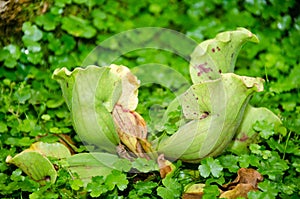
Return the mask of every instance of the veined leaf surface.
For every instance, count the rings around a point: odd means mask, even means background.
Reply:
[[[239,28],[234,31],[228,31],[220,33],[213,39],[206,40],[198,45],[195,49],[191,55],[190,68],[190,72],[191,78],[194,84],[202,82],[209,80],[220,78],[220,73],[230,73],[234,72],[235,63],[239,52],[244,43],[248,41],[255,42],[257,43],[259,41],[257,37],[248,30],[244,28]]]
[[[121,79],[112,72],[110,67],[105,67],[89,66],[85,69],[77,68],[72,72],[71,72],[64,68],[55,71],[53,77],[55,79],[59,82],[63,91],[65,99],[71,112],[75,129],[83,142],[95,145],[101,149],[112,152],[115,152],[115,147],[119,141],[111,114],[111,112],[119,99],[122,92]]]
[[[195,162],[209,155],[216,155],[223,151],[233,137],[242,119],[245,107],[247,106],[249,99],[254,92],[258,92],[263,90],[263,80],[260,78],[255,78],[239,76],[231,73],[226,74],[222,74],[220,79],[208,81],[203,83],[195,84],[177,99],[181,104],[185,118],[191,120],[180,127],[176,133],[161,142],[158,147],[158,151],[165,154],[166,157],[173,158],[179,158],[185,161],[191,162]]]

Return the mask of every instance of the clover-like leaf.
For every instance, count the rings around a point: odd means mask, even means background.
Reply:
[[[129,194],[129,196],[135,196],[135,198],[140,198],[144,196],[149,194],[150,196],[152,193],[154,188],[158,186],[158,183],[151,181],[138,181],[137,183],[133,185],[135,189],[131,190]]]
[[[181,194],[182,189],[182,185],[175,179],[168,176],[162,180],[164,187],[161,187],[161,186],[157,188],[157,194],[164,199],[175,198],[179,198]]]
[[[37,18],[35,20],[38,25],[43,26],[44,29],[48,31],[54,30],[58,24],[60,19],[61,18],[56,17],[54,14],[50,13],[46,13],[43,15],[37,16]]]
[[[211,173],[213,177],[219,178],[222,173],[223,168],[220,163],[219,160],[214,160],[213,158],[209,157],[207,158],[202,160],[201,163],[198,168],[200,172],[201,173],[199,174],[205,178],[207,178]]]
[[[126,189],[129,182],[126,177],[126,174],[119,172],[121,171],[114,170],[106,177],[105,184],[107,186],[108,190],[112,190],[117,186],[119,190],[124,191],[122,190]]]
[[[24,31],[24,37],[23,35],[22,40],[40,41],[38,40],[42,39],[43,34],[41,30],[39,30],[39,28],[35,25],[33,25],[29,22],[25,22],[22,27],[23,33]]]
[[[96,176],[92,177],[92,182],[91,182],[87,184],[87,188],[86,188],[89,193],[90,191],[90,196],[93,197],[98,197],[102,194],[106,193],[108,190],[104,184],[105,181],[103,176]]]
[[[68,33],[77,37],[89,38],[93,37],[96,33],[97,32],[95,28],[89,24],[90,23],[86,20],[72,15],[68,17],[64,17],[62,20],[62,29],[67,31]]]
[[[83,188],[84,184],[82,180],[78,179],[75,179],[71,181],[70,184],[72,189],[78,191],[82,186]]]
[[[20,47],[16,45],[10,44],[8,45],[3,48],[4,50],[8,50],[12,58],[16,59],[20,59],[19,58],[21,54]]]

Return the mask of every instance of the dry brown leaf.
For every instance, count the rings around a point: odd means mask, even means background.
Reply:
[[[168,174],[174,171],[175,167],[171,162],[165,159],[164,154],[160,154],[157,159],[157,162],[160,170],[160,174],[161,178],[165,178]]]
[[[199,193],[185,193],[183,194],[182,199],[202,199],[203,195],[203,192]]]
[[[255,188],[257,188],[257,183],[262,181],[263,179],[262,175],[257,171],[255,169],[249,168],[242,168],[237,171],[238,175],[235,180],[225,185],[222,186],[225,188],[230,189],[238,184],[250,184]]]
[[[237,173],[238,175],[235,180],[229,183],[222,186],[223,191],[219,197],[220,198],[234,199],[240,197],[248,198],[247,197],[248,192],[254,190],[258,190],[258,183],[262,181],[263,179],[262,175],[257,171],[255,169],[247,168],[240,168]],[[194,184],[188,188],[182,196],[183,199],[201,199],[203,195],[203,189],[205,185],[203,184]]]
[[[205,186],[205,184],[194,184],[187,188],[187,189],[183,195],[182,194],[182,199],[200,199],[202,198],[204,193],[203,194],[203,189]]]
[[[119,157],[127,159],[131,161],[135,161],[134,160],[136,157],[136,155],[131,152],[129,152],[123,144],[119,143],[120,144],[116,147],[117,153],[119,156]]]
[[[117,103],[118,104],[122,105],[123,108],[128,110],[133,111],[136,109],[138,102],[138,88],[140,83],[136,76],[132,74],[130,70],[126,67],[125,66],[112,64],[111,66],[110,64],[111,72],[122,79],[122,93]]]
[[[252,190],[256,190],[256,188],[255,188],[250,184],[238,184],[238,185],[234,187],[234,189],[223,192],[219,197],[220,198],[234,199],[240,197],[248,198],[247,197],[247,193]]]
[[[140,143],[140,140],[146,140],[147,134],[147,129],[146,124],[144,120],[137,112],[128,110],[129,109],[125,109],[120,105],[116,105],[113,110],[112,114],[117,130],[120,139],[123,145],[125,145],[129,150],[131,152],[137,156],[138,157],[140,157],[150,159],[143,147],[145,146]]]
[[[237,171],[238,175],[235,180],[223,186],[226,190],[220,196],[220,198],[226,198],[231,199],[239,197],[242,197],[247,198],[247,193],[252,190],[257,190],[257,184],[263,180],[263,176],[257,171],[255,169],[249,168],[242,168]]]
[[[60,139],[59,138],[59,142],[66,146],[70,151],[72,155],[76,153],[76,149],[77,149],[75,145],[75,143],[69,135],[63,134],[57,134],[57,135]]]

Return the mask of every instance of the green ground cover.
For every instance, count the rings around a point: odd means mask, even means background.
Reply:
[[[192,183],[206,183],[204,198],[213,198],[219,195],[218,186],[233,181],[239,168],[254,168],[263,175],[264,180],[258,184],[259,192],[248,192],[248,198],[300,198],[300,181],[298,177],[300,169],[299,133],[300,125],[300,74],[300,27],[299,2],[295,0],[264,0],[228,1],[224,0],[182,1],[134,1],[58,0],[52,1],[32,2],[21,7],[24,21],[14,24],[7,24],[1,33],[0,46],[0,182],[0,198],[89,198],[93,197],[110,198],[180,198],[186,186]],[[275,132],[273,126],[259,123],[253,127],[259,134],[259,142],[250,146],[250,153],[238,156],[228,152],[214,158],[207,158],[196,164],[187,164],[180,161],[173,162],[177,169],[172,176],[162,179],[157,171],[149,172],[154,166],[141,160],[134,162],[135,168],[144,170],[144,174],[130,174],[114,171],[106,178],[96,176],[85,188],[82,181],[73,178],[67,170],[55,160],[50,160],[56,165],[58,175],[55,183],[43,185],[33,180],[14,165],[8,165],[5,161],[8,155],[13,156],[19,153],[38,140],[51,143],[72,138],[75,152],[86,152],[87,150],[73,129],[70,113],[65,103],[58,83],[50,77],[55,69],[65,67],[71,70],[80,66],[87,56],[98,44],[120,32],[141,27],[162,27],[178,31],[198,42],[211,38],[223,31],[234,30],[238,27],[245,27],[258,36],[260,44],[245,44],[237,60],[235,74],[265,78],[264,91],[253,96],[250,103],[255,106],[266,107],[274,112],[282,121],[287,130],[285,134]],[[114,62],[131,67],[149,63],[157,63],[167,65],[182,73],[184,77],[189,78],[188,62],[182,58],[169,52],[153,49],[143,49],[125,54]],[[138,112],[145,118],[146,122],[150,122],[149,110],[153,105],[158,104],[165,108],[175,95],[168,89],[159,85],[145,86],[140,87]],[[108,47],[112,49],[122,48],[120,42],[112,40]],[[147,35],[142,35],[142,39],[148,40]],[[151,113],[159,113],[152,109]],[[175,127],[169,125],[169,130]]]

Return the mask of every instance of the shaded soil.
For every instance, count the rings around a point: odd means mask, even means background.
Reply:
[[[46,11],[48,7],[48,3],[44,1],[26,0],[0,0],[0,38],[1,38],[0,42],[0,46],[5,45],[8,43],[10,43],[11,37],[18,38],[20,38],[20,34],[22,34],[22,26],[23,22],[27,21],[31,21],[32,17],[40,14]]]

